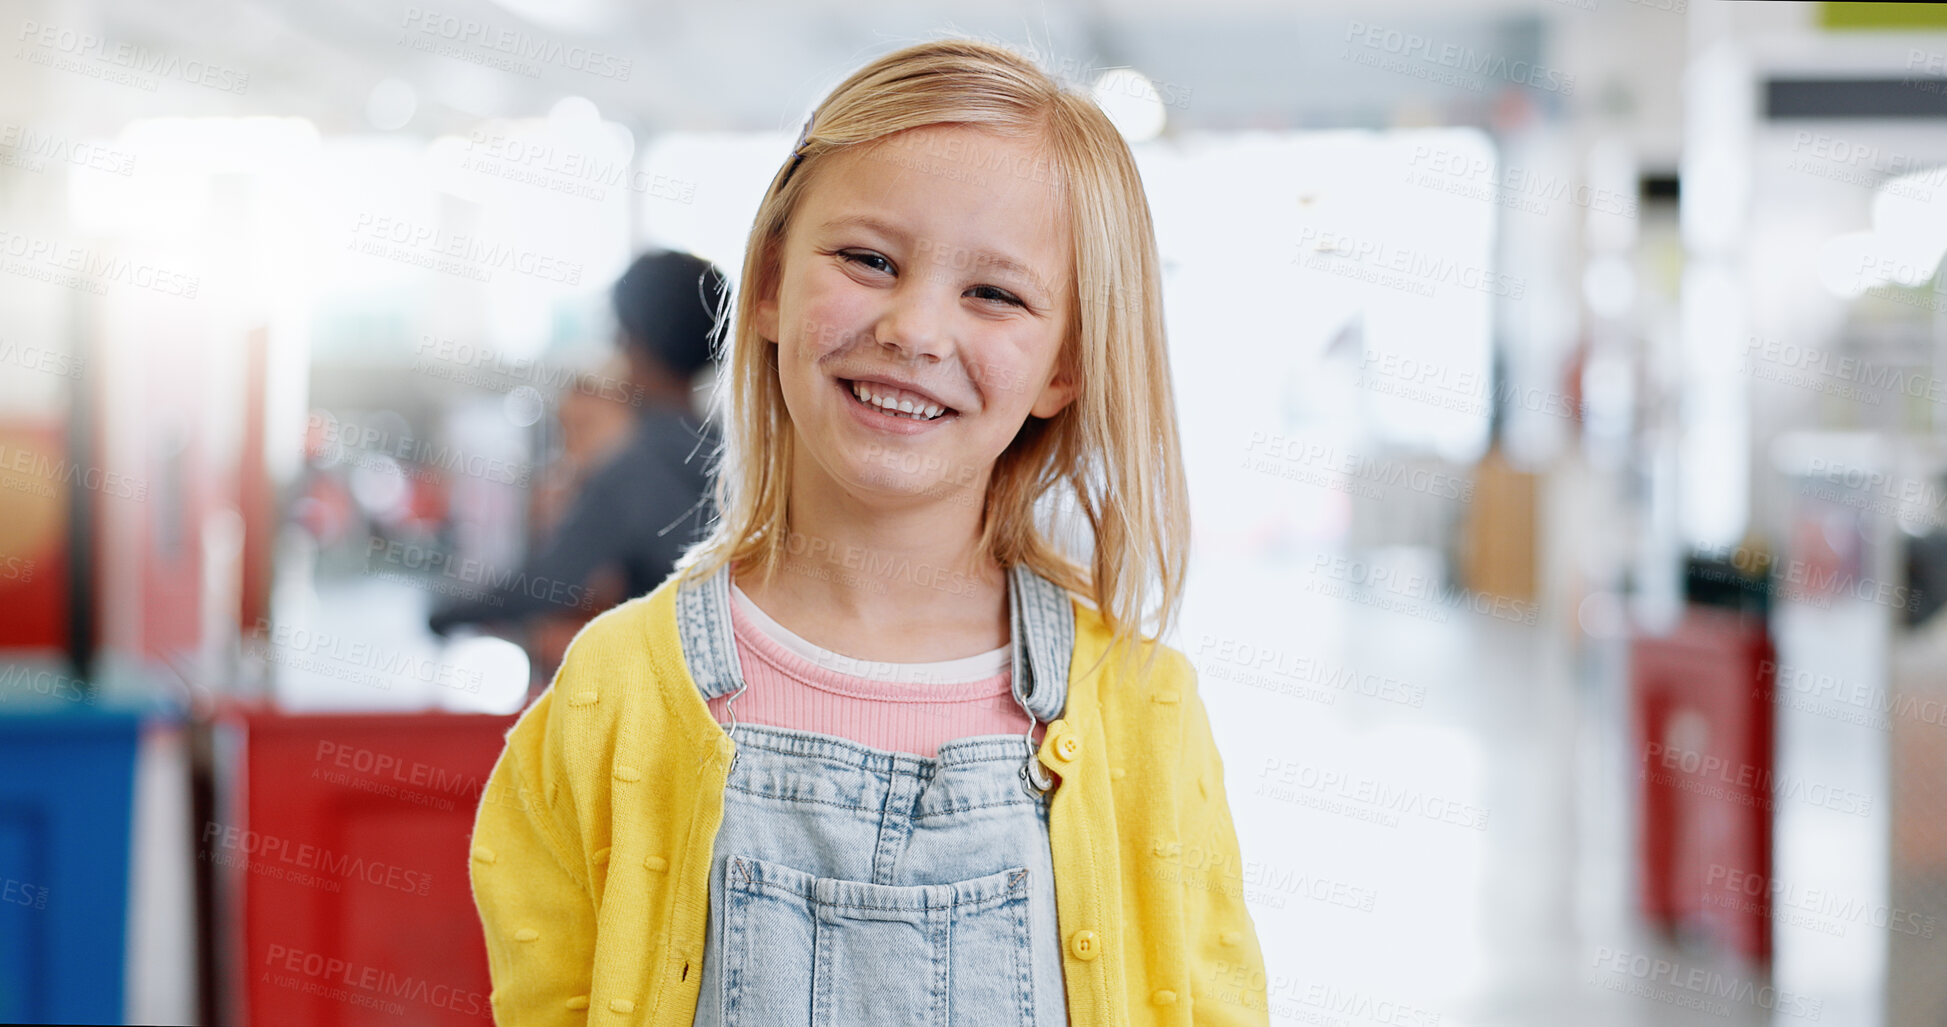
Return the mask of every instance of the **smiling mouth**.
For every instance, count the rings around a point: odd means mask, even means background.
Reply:
[[[882,384],[840,379],[840,383],[859,404],[886,415],[924,422],[938,420],[956,412],[952,409],[902,390]]]

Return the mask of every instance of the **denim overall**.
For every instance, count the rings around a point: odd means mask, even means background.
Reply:
[[[949,740],[931,758],[879,749],[823,733],[737,723],[732,708],[728,733],[736,744],[713,853],[702,985],[694,1022],[705,1027],[905,1025],[932,1027],[1043,1027],[1067,1024],[1047,815],[1049,776],[1035,756],[1032,727],[1062,715],[1074,635],[1073,609],[1065,592],[1021,565],[1009,572],[1013,695],[1032,718],[1028,737],[992,734]],[[735,653],[727,568],[678,589],[678,624],[686,664],[706,700],[746,688]]]

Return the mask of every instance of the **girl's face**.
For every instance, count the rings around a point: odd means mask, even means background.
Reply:
[[[966,126],[942,125],[915,129],[834,154],[809,184],[782,243],[775,285],[757,303],[756,327],[763,338],[775,341],[782,393],[800,444],[794,475],[820,474],[852,496],[876,499],[949,498],[978,504],[995,461],[1030,416],[1052,417],[1075,396],[1074,383],[1056,372],[1057,351],[1070,323],[1071,240],[1048,166],[1021,140]]]

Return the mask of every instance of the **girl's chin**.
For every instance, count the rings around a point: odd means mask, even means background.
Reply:
[[[942,480],[937,476],[891,472],[877,466],[857,468],[850,477],[854,490],[862,494],[894,501],[931,500],[977,506],[980,498],[974,490]]]

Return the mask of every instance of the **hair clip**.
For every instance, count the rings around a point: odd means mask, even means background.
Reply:
[[[793,149],[794,154],[799,154],[807,144],[815,116],[815,112],[808,116],[801,129],[801,133]]]
[[[804,124],[799,137],[793,148],[791,161],[779,183],[780,191],[802,161],[804,156],[804,149],[808,142],[816,112],[808,117]]]

